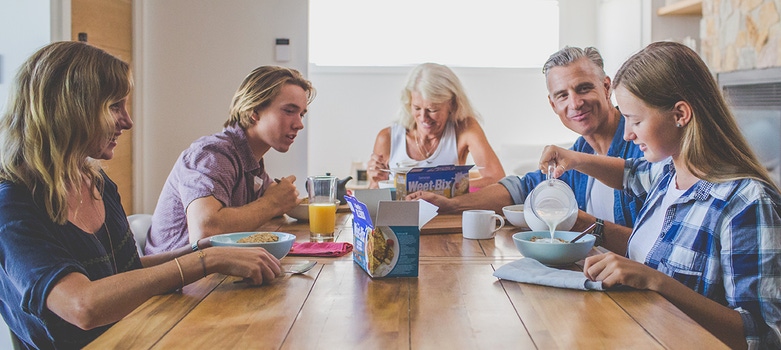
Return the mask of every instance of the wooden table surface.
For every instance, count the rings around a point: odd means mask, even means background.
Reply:
[[[280,349],[471,349],[475,348],[560,349],[582,348],[685,349],[697,348],[718,349],[727,347],[654,291],[577,291],[499,280],[492,275],[496,268],[521,257],[510,237],[520,229],[510,225],[500,230],[494,240],[466,240],[458,233],[422,235],[419,277],[405,278],[371,279],[352,259],[351,254],[336,258],[287,257],[281,260],[284,266],[303,260],[317,260],[319,265],[303,275],[285,275],[262,287],[232,283],[238,278],[215,274],[185,287],[183,292],[153,297],[89,345],[87,349],[259,348]],[[288,218],[278,218],[263,226],[264,230],[294,233],[301,242],[308,241],[308,225]],[[338,213],[337,241],[352,242],[351,213]]]

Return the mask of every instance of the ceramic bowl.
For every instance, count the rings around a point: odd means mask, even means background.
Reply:
[[[524,211],[524,204],[519,204],[517,205],[511,205],[503,207],[502,210],[505,217],[511,224],[517,227],[525,228],[529,228],[526,222]]]
[[[526,231],[524,232],[519,232],[513,235],[513,240],[520,253],[525,257],[534,259],[546,265],[554,266],[571,264],[585,258],[594,245],[595,239],[593,235],[587,234],[576,242],[570,243],[531,242],[532,237],[550,238],[550,231]],[[566,231],[555,231],[554,238],[560,238],[568,242],[580,234],[580,232]]]
[[[244,243],[236,242],[240,239],[257,233],[259,232],[238,232],[212,236],[210,239],[212,246],[248,247],[262,247],[278,259],[281,259],[287,255],[292,247],[296,239],[296,236],[292,234],[280,232],[268,232],[278,236],[280,241],[272,242]]]
[[[309,219],[308,198],[304,198],[304,200],[298,205],[286,213],[287,215],[300,221],[308,221]],[[335,200],[335,204],[337,209],[340,204],[339,200]]]
[[[388,180],[383,180],[378,182],[378,186],[380,189],[387,188],[395,188],[395,181],[392,179]]]

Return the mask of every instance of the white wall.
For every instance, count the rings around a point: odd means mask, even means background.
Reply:
[[[0,115],[4,115],[8,102],[9,90],[18,69],[25,60],[36,51],[51,41],[51,33],[50,0],[0,0]],[[6,323],[0,318],[0,349],[11,349],[11,339]]]
[[[612,78],[626,59],[644,46],[643,41],[643,3],[639,1],[613,0],[601,0],[598,12],[597,45],[604,59],[606,73]]]
[[[350,175],[351,163],[357,161],[368,161],[378,131],[387,126],[395,119],[399,104],[400,92],[410,67],[367,68],[345,67],[310,67],[310,78],[318,90],[317,105],[312,108],[309,116],[310,136],[308,167],[311,174],[330,173],[342,177]],[[539,156],[541,145],[552,143],[562,144],[574,141],[577,135],[564,127],[548,104],[544,76],[539,68],[528,69],[494,68],[456,68],[452,68],[462,81],[472,102],[484,118],[483,127],[492,146],[499,156],[507,174],[513,173],[516,168]],[[560,46],[595,46],[597,38],[597,0],[560,0]]]
[[[244,76],[256,66],[267,64],[287,65],[300,70],[312,80],[318,92],[305,122],[305,126],[288,154],[269,154],[267,163],[272,176],[296,175],[302,192],[303,176],[328,172],[340,177],[350,176],[351,162],[368,160],[377,132],[392,122],[396,115],[400,90],[410,67],[374,68],[336,67],[307,67],[307,0],[236,0],[219,2],[201,1],[195,6],[188,0],[135,0],[135,69],[137,76],[135,117],[136,121],[136,212],[152,212],[165,179],[179,153],[198,137],[219,131],[226,117],[230,97]],[[509,174],[522,159],[539,155],[530,145],[571,142],[577,136],[562,126],[547,104],[544,77],[539,69],[455,68],[474,104],[485,120],[483,127]],[[560,46],[596,46],[602,51],[608,74],[612,75],[629,55],[664,33],[661,29],[651,32],[657,0],[636,1],[614,0],[560,0]],[[273,60],[274,37],[290,38],[294,50],[293,61],[282,64]]]
[[[253,69],[262,65],[286,65],[307,74],[307,28],[308,6],[307,0],[263,0],[200,1],[195,6],[191,0],[135,0],[134,5],[134,65],[137,87],[135,97],[136,145],[134,159],[136,180],[136,212],[151,213],[167,176],[179,154],[197,138],[220,131],[227,117],[231,97],[245,76]],[[272,150],[267,154],[266,164],[271,175],[276,177],[294,174],[300,179],[296,182],[303,188],[301,178],[307,175],[306,163],[307,131],[306,127],[299,135],[288,153],[281,156]],[[289,62],[277,62],[273,59],[275,38],[290,38],[293,60]]]
[[[50,0],[0,0],[0,111],[4,111],[7,103],[10,86],[20,65],[33,53],[43,46],[49,43],[51,39],[50,34]]]

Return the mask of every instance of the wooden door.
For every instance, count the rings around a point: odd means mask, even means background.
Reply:
[[[132,65],[132,0],[71,0],[71,26],[72,40],[84,40],[93,45],[107,51]],[[103,162],[103,167],[110,178],[117,183],[122,200],[122,204],[127,214],[133,214],[133,163],[132,159],[133,139],[132,129],[123,133],[118,142],[114,158]],[[131,104],[129,100],[128,109],[132,117]]]

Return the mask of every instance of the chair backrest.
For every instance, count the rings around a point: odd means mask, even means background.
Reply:
[[[152,215],[148,214],[134,214],[127,217],[130,226],[130,230],[133,232],[139,254],[139,256],[143,256],[146,243],[147,232],[151,226],[152,220]]]

